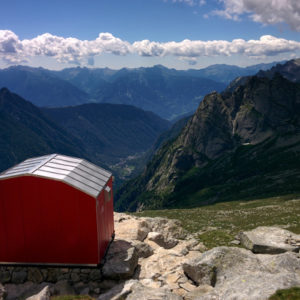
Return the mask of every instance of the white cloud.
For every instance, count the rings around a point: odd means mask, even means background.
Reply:
[[[171,42],[163,43],[151,42],[147,40],[136,42],[133,45],[133,50],[140,55],[147,56],[164,56],[171,55],[183,58],[188,58],[208,56],[208,57],[215,56],[231,56],[237,54],[251,57],[274,56],[278,54],[291,52],[300,50],[300,42],[286,40],[267,35],[262,37],[258,40],[252,40],[246,41],[242,39],[236,39],[232,41],[219,40],[207,41],[198,41],[184,40],[180,42]]]
[[[224,17],[228,19],[239,20],[241,15],[248,14],[253,21],[272,25],[280,23],[285,23],[289,25],[292,30],[300,31],[300,0],[270,0],[266,1],[262,0],[218,0],[224,4],[224,10],[216,10],[211,13],[214,15],[218,15]]]
[[[268,35],[263,36],[257,40],[250,40],[236,39],[231,41],[221,40],[204,41],[198,40],[184,40],[180,42],[176,42],[172,41],[163,43],[146,40],[138,41],[131,44],[116,37],[109,33],[100,33],[96,39],[92,40],[80,40],[72,37],[66,38],[52,35],[48,33],[43,34],[31,39],[20,40],[16,34],[8,30],[0,30],[0,58],[6,62],[14,64],[28,60],[32,57],[37,57],[41,56],[55,58],[58,62],[88,65],[92,65],[95,57],[107,53],[122,56],[130,54],[136,54],[140,56],[155,57],[175,56],[190,63],[196,62],[197,58],[204,57],[243,55],[246,57],[263,57],[279,55],[283,53],[288,54],[292,54],[300,50],[300,42],[278,38]]]

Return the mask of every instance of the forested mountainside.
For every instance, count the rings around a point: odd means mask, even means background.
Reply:
[[[299,180],[300,176],[300,122],[299,118],[300,108],[300,84],[291,82],[277,73],[271,78],[253,76],[247,79],[245,84],[236,87],[233,92],[227,91],[221,94],[215,92],[206,96],[199,106],[196,112],[178,137],[161,148],[148,165],[143,174],[129,182],[120,189],[116,198],[116,210],[135,210],[141,208],[180,207],[189,207],[226,200],[257,198],[264,195],[276,195],[286,193],[300,192]]]
[[[46,116],[62,127],[68,132],[83,142],[89,155],[100,161],[106,161],[111,164],[116,163],[122,158],[139,153],[147,151],[153,144],[159,135],[170,127],[170,123],[151,112],[147,112],[133,106],[114,104],[106,104],[100,103],[98,104],[86,104],[72,107],[58,108],[43,108],[42,110]]]
[[[60,153],[68,155],[87,158],[87,154],[85,151],[84,146],[79,140],[72,136],[47,118],[43,114],[40,110],[31,103],[27,101],[3,87],[0,91],[0,172],[21,161],[31,157],[52,153]]]
[[[0,124],[1,128],[0,139],[0,172],[27,158],[52,153],[57,153],[85,158],[94,163],[114,171],[118,184],[121,178],[128,178],[140,162],[130,161],[130,168],[124,176],[124,171],[127,167],[126,160],[132,160],[131,156],[139,157],[150,148],[161,133],[169,128],[170,123],[150,112],[146,112],[133,106],[108,104],[89,104],[71,107],[52,109],[41,109],[3,87],[0,92]],[[114,169],[114,165],[123,162],[120,167]]]

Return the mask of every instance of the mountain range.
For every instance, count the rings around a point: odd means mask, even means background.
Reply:
[[[273,195],[299,193],[300,165],[300,85],[296,79],[292,82],[286,78],[295,78],[299,71],[299,60],[294,60],[282,65],[278,65],[272,69],[271,74],[267,72],[265,76],[260,75],[245,78],[231,90],[227,90],[222,93],[213,92],[206,96],[199,106],[196,112],[188,122],[177,138],[166,143],[159,149],[142,174],[121,187],[116,196],[115,209],[132,211],[149,208],[192,207],[210,203],[240,199],[250,199]]]
[[[52,153],[58,153],[85,158],[104,167],[114,171],[117,180],[124,177],[120,168],[114,170],[113,166],[122,160],[126,167],[127,156],[139,156],[150,147],[161,133],[169,128],[170,123],[153,114],[129,105],[99,104],[87,104],[78,106],[53,109],[41,109],[3,87],[0,91],[0,172],[27,158]]]
[[[0,172],[27,158],[52,153],[63,153],[67,155],[76,156],[87,158],[83,144],[47,118],[44,115],[36,106],[20,97],[16,94],[12,93],[6,88],[0,89]]]
[[[111,164],[117,163],[120,159],[146,151],[151,147],[158,136],[170,127],[170,123],[151,112],[147,112],[133,106],[117,104],[95,103],[93,104],[85,104],[71,107],[55,108],[42,108],[41,110],[46,116],[73,136],[82,141],[89,156],[93,156],[98,161],[105,161]]]
[[[53,74],[52,72],[42,68],[34,68],[23,66],[13,66],[9,68],[0,70],[0,88],[5,87],[37,106],[48,106],[52,107],[74,105],[88,102],[89,97],[86,93],[67,81],[61,79]]]
[[[15,66],[0,70],[0,88],[5,87],[40,107],[62,107],[88,103],[109,103],[133,105],[142,109],[151,111],[166,119],[175,119],[186,114],[191,114],[195,111],[203,97],[208,93],[215,90],[221,92],[231,80],[238,76],[242,76],[255,74],[258,70],[270,68],[273,64],[262,64],[244,68],[226,65],[214,65],[200,70],[181,70],[169,69],[160,65],[148,68],[112,70],[108,68],[98,69],[78,68],[71,68],[58,71],[47,70],[42,68],[35,68],[24,66]]]

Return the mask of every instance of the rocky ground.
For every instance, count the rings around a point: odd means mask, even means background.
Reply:
[[[155,299],[190,300],[203,299],[218,300],[239,299],[260,300],[267,299],[277,290],[300,285],[300,236],[283,229],[275,227],[259,227],[249,232],[241,232],[234,242],[238,247],[216,247],[206,252],[205,246],[181,229],[180,222],[161,218],[139,218],[125,214],[115,213],[115,239],[112,243],[107,254],[102,270],[101,278],[96,285],[92,286],[87,282],[58,282],[54,284],[44,282],[34,286],[28,282],[17,285],[10,284],[0,285],[0,298],[15,299],[45,300],[55,294],[89,294],[100,300],[117,300],[126,299],[130,300]],[[31,288],[26,289],[26,285]]]

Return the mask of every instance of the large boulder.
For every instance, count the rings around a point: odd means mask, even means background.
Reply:
[[[50,293],[49,286],[46,286],[37,294],[27,298],[26,300],[50,300]]]
[[[156,232],[149,232],[148,235],[147,239],[154,242],[161,247],[165,248],[166,249],[170,249],[174,247],[178,244],[178,240],[177,240],[173,238],[166,238],[162,233]]]
[[[144,217],[146,218],[140,218],[140,220],[143,220],[146,224],[147,222],[148,226],[151,230],[149,231],[158,232],[162,234],[163,234],[166,240],[171,239],[185,239],[187,236],[187,232],[182,228],[181,223],[179,220],[175,220],[171,219],[156,217],[157,218],[150,218]]]
[[[132,241],[131,244],[133,246],[136,248],[137,252],[139,258],[146,258],[150,256],[154,253],[153,249],[149,244],[136,240],[134,241]]]
[[[218,247],[204,253],[198,258],[193,259],[183,264],[183,269],[187,277],[191,278],[197,286],[209,285],[214,288],[205,292],[200,288],[197,295],[197,288],[190,293],[189,300],[193,294],[193,299],[209,299],[213,299],[217,294],[219,300],[232,299],[240,300],[244,299],[253,300],[262,300],[267,299],[277,290],[300,285],[300,259],[298,254],[290,252],[276,255],[260,254],[253,254],[250,250],[232,247]]]
[[[281,228],[275,227],[268,227],[262,226],[250,231],[242,232],[239,235],[240,240],[242,245],[248,249],[255,253],[277,254],[289,251],[298,252],[300,249],[300,235],[297,235],[287,230]]]
[[[102,270],[104,278],[117,280],[122,279],[128,279],[133,275],[138,263],[138,254],[136,248],[126,241],[122,240],[114,240],[109,247],[105,262]]]
[[[146,237],[150,229],[148,224],[145,220],[137,218],[133,216],[128,215],[121,213],[114,213],[114,217],[115,233],[116,239],[131,240],[136,240],[143,241]]]

